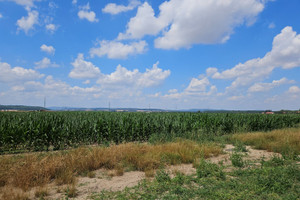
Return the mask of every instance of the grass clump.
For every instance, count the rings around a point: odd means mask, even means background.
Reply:
[[[246,166],[246,162],[243,160],[243,156],[245,156],[239,153],[235,152],[231,154],[230,158],[229,158],[231,162],[234,167],[242,168]]]
[[[75,184],[72,184],[66,188],[65,191],[65,196],[68,198],[73,198],[77,196],[78,194],[77,195],[77,190],[75,186]]]
[[[248,145],[254,146],[255,148],[280,153],[285,157],[295,159],[300,153],[300,129],[298,128],[288,128],[290,129],[285,129],[275,130],[268,132],[257,132],[242,134],[234,134],[231,138],[232,141],[239,141],[244,143]]]
[[[39,187],[35,192],[35,194],[34,194],[36,198],[41,199],[45,199],[45,197],[49,195],[48,189],[43,187]]]
[[[248,151],[245,144],[244,143],[240,141],[236,141],[234,144],[235,148],[234,146],[234,151],[237,152],[241,152],[245,153],[248,152]]]
[[[92,171],[91,171],[87,173],[87,176],[90,178],[95,178],[96,177],[96,173]]]
[[[150,170],[146,170],[145,172],[145,176],[148,178],[156,176],[155,175],[155,170],[151,169]]]

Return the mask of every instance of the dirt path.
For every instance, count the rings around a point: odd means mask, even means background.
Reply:
[[[102,169],[95,171],[95,178],[79,177],[76,186],[77,191],[77,195],[75,199],[80,200],[87,199],[93,193],[99,193],[103,190],[119,191],[124,189],[127,187],[132,187],[138,184],[142,180],[146,178],[144,172],[134,171],[129,172],[125,172],[122,176],[109,176],[112,171]],[[273,156],[278,154],[272,152],[268,152],[263,150],[256,150],[247,145],[248,152],[243,159],[259,163],[259,162],[263,156],[267,160]],[[231,153],[234,151],[234,146],[227,144],[224,149],[224,154],[214,157],[209,158],[208,160],[214,163],[223,163],[227,170],[232,169],[230,158]],[[167,167],[166,171],[167,170],[173,177],[176,172],[179,172],[188,175],[196,174],[196,170],[192,164],[180,164],[182,165],[171,166]],[[52,185],[47,186],[49,195],[46,199],[65,199],[66,195],[64,189],[66,186],[59,187],[52,184]],[[32,199],[34,196],[34,191],[31,191]]]

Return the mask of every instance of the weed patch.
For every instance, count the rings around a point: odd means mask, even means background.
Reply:
[[[197,173],[197,177],[199,178],[214,177],[222,179],[225,179],[226,177],[224,172],[223,171],[222,167],[219,166],[219,165],[205,161],[204,159],[201,159],[200,163],[197,166],[196,164]]]
[[[242,168],[246,166],[246,162],[243,160],[243,156],[245,156],[240,153],[237,153],[235,152],[231,154],[229,159],[230,159],[231,162],[234,167]]]
[[[234,149],[235,152],[244,152],[242,153],[248,152],[248,151],[245,144],[240,141],[236,141],[234,144],[235,148]]]
[[[77,190],[75,186],[75,184],[73,184],[69,186],[65,189],[65,196],[68,198],[73,198],[77,196]]]
[[[225,179],[221,178],[217,178],[216,173],[220,171],[219,166],[203,161],[198,165],[197,172],[197,177],[184,175],[179,173],[173,178],[171,178],[163,171],[159,171],[156,177],[153,181],[144,181],[137,186],[132,188],[128,188],[123,191],[115,192],[104,191],[99,194],[95,194],[90,198],[95,200],[102,199],[226,199],[230,200],[247,199],[256,199],[260,200],[271,199],[289,199],[296,200],[300,198],[300,175],[299,166],[293,161],[284,161],[283,163],[276,158],[271,161],[266,161],[266,163],[259,168],[235,169],[235,171],[224,173],[231,177]]]

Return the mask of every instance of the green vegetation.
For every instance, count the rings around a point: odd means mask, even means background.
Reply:
[[[222,166],[220,166],[216,164],[208,162],[203,159],[202,159],[199,164],[197,164],[195,165],[197,170],[197,177],[199,178],[214,177],[218,179],[222,179],[225,180],[226,178],[226,176],[224,172],[223,171]]]
[[[264,161],[261,167],[253,168],[248,168],[243,170],[237,169],[231,172],[223,172],[221,167],[217,165],[203,161],[197,168],[197,176],[188,176],[178,173],[175,178],[170,178],[166,172],[159,171],[153,181],[146,180],[137,186],[132,188],[128,188],[123,191],[115,192],[103,191],[102,193],[92,195],[91,199],[97,200],[104,199],[185,199],[259,199],[285,199],[296,200],[300,198],[300,170],[296,163],[282,159],[280,165],[278,165],[278,157],[277,160]],[[225,174],[220,177],[220,174]]]
[[[49,110],[43,107],[37,106],[32,106],[16,105],[0,105],[0,110],[11,110],[26,111],[34,111]]]
[[[234,167],[242,168],[245,167],[246,164],[244,160],[243,162],[243,155],[240,153],[234,152],[230,157],[231,162]]]
[[[123,113],[101,112],[0,112],[0,152],[11,152],[27,150],[33,151],[65,149],[71,146],[72,147],[85,144],[100,144],[119,143],[137,141],[148,141],[153,143],[171,141],[179,137],[198,141],[209,140],[215,140],[217,135],[218,136],[234,133],[260,131],[268,131],[288,127],[292,127],[300,123],[300,115],[272,115],[250,114],[233,114],[201,113]]]
[[[136,170],[145,172],[145,177],[155,177],[154,180],[145,180],[137,186],[117,192],[104,191],[99,194],[93,194],[92,199],[300,199],[300,172],[299,165],[300,141],[299,128],[286,128],[299,126],[300,120],[300,115],[282,115],[201,113],[126,113],[104,112],[0,112],[0,153],[41,150],[64,149],[68,150],[0,156],[0,198],[9,199],[29,199],[29,194],[34,194],[36,198],[48,198],[51,194],[48,189],[49,183],[55,183],[58,188],[68,184],[67,188],[58,190],[67,198],[72,198],[81,194],[76,185],[80,176],[96,178],[95,170],[102,168],[110,171],[109,176],[121,176],[128,171]],[[274,157],[270,160],[249,160],[247,156],[252,151],[244,145],[251,145],[257,148],[277,152],[283,155]],[[194,175],[184,175],[174,170],[177,174],[174,178],[165,170],[170,165],[192,163],[196,170]],[[214,163],[206,162],[206,158],[221,155],[226,142],[234,144],[225,160],[218,160]],[[32,193],[35,187],[40,188]],[[67,149],[76,146],[82,147]]]

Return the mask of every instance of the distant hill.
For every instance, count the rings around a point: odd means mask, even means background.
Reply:
[[[26,111],[33,111],[44,110],[48,110],[48,109],[43,107],[37,106],[33,106],[17,105],[0,105],[0,110],[11,110]]]
[[[103,111],[120,112],[167,112],[167,110],[159,109],[151,109],[133,108],[87,108],[69,107],[49,107],[50,110],[59,111]]]
[[[50,110],[59,111],[102,111],[121,112],[193,112],[212,113],[261,113],[264,111],[262,110],[227,110],[207,109],[192,109],[172,110],[162,109],[136,108],[91,108],[87,108],[69,107],[49,107]]]
[[[164,109],[134,108],[100,108],[68,107],[50,107],[46,108],[39,106],[35,106],[15,105],[0,105],[0,111],[3,110],[8,110],[29,111],[47,110],[58,111],[100,111],[121,112],[192,112],[213,113],[261,113],[266,111],[264,110],[232,110],[210,109],[188,109],[170,110]],[[300,111],[280,110],[281,111],[276,111],[273,113],[280,114],[285,114],[300,113]]]
[[[194,112],[211,113],[261,113],[264,111],[262,110],[230,110],[214,109],[187,109],[183,110],[177,110],[180,112]]]

